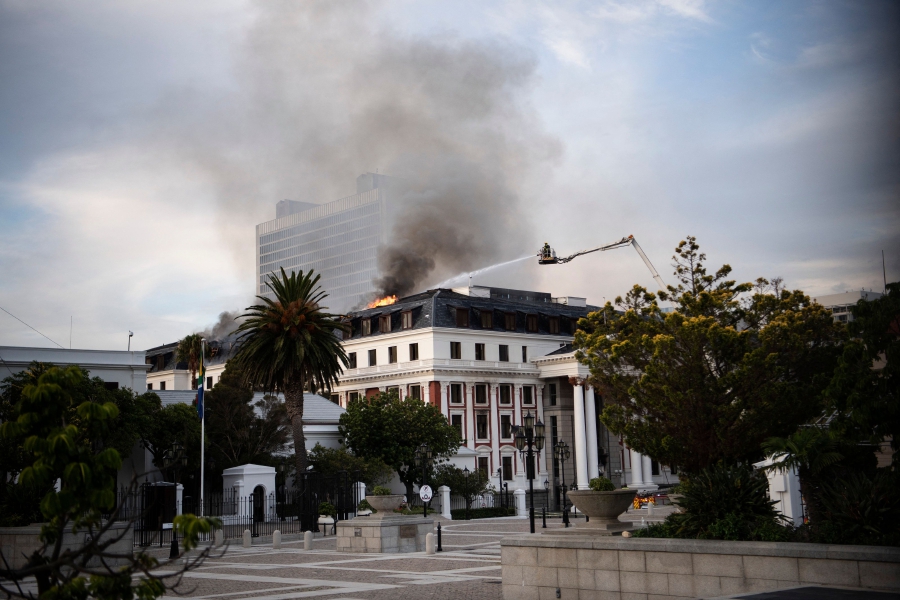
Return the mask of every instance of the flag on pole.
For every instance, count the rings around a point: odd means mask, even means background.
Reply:
[[[197,388],[197,409],[199,417],[202,421],[204,417],[204,394],[205,368],[203,362],[203,355],[202,348],[201,346],[200,364],[199,366]]]

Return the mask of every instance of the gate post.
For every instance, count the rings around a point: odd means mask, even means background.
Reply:
[[[441,504],[442,512],[441,516],[449,520],[452,520],[450,500],[450,495],[451,491],[448,486],[440,486],[437,491],[441,494]]]
[[[515,490],[513,494],[516,507],[516,516],[521,517],[528,517],[528,511],[526,505],[526,494],[525,490],[520,488]]]

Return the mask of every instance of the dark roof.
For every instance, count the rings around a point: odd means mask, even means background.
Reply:
[[[569,354],[573,352],[573,344],[568,343],[555,350],[545,355],[545,356],[562,355]]]
[[[526,317],[531,314],[538,317],[538,334],[549,334],[550,318],[559,318],[560,334],[572,334],[576,320],[599,308],[594,306],[579,307],[552,302],[549,294],[495,288],[491,288],[491,297],[470,296],[447,289],[436,289],[402,298],[390,305],[352,312],[348,316],[353,326],[352,339],[363,337],[361,324],[364,319],[371,319],[371,335],[379,335],[379,317],[391,316],[391,331],[401,330],[401,312],[412,312],[413,329],[436,327],[457,328],[456,313],[458,309],[468,311],[470,329],[482,329],[481,312],[492,312],[492,330],[505,331],[505,314],[514,315],[516,332],[526,333]],[[504,298],[493,292],[503,292]]]
[[[148,373],[173,370],[188,370],[187,362],[176,362],[177,349],[180,342],[174,342],[149,349],[145,352],[146,364],[152,365]],[[218,340],[212,340],[208,342],[211,354],[205,361],[206,367],[216,366],[222,364],[232,357],[236,350],[236,336],[232,334]]]

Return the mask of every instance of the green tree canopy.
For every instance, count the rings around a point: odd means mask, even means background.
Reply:
[[[463,469],[451,464],[441,464],[434,469],[433,486],[436,490],[439,486],[447,486],[453,495],[463,496],[468,508],[471,508],[472,503],[475,498],[493,489],[487,473],[479,469],[469,472],[467,476]]]
[[[590,383],[602,394],[605,404],[601,419],[612,432],[624,435],[631,447],[658,460],[694,473],[721,460],[732,463],[760,457],[760,444],[772,435],[786,435],[822,411],[824,393],[841,349],[844,329],[834,323],[830,312],[799,291],[784,290],[760,278],[755,285],[728,279],[732,268],[726,264],[713,274],[708,273],[695,238],[689,237],[678,245],[674,259],[677,285],[658,295],[674,304],[674,311],[662,312],[654,295],[638,285],[615,301],[619,311],[610,303],[580,321],[575,337],[576,356],[591,369]]]
[[[421,400],[408,397],[402,401],[395,393],[382,393],[370,398],[361,398],[350,403],[340,419],[339,429],[345,445],[357,456],[367,459],[379,459],[396,471],[407,489],[407,497],[412,497],[414,483],[420,483],[422,470],[414,467],[415,451],[422,443],[427,443],[432,451],[435,462],[452,455],[459,447],[461,443],[457,430],[449,424],[438,408]]]
[[[141,440],[152,456],[153,464],[168,477],[174,477],[176,481],[183,482],[185,474],[197,471],[200,467],[201,424],[195,408],[189,405],[180,403],[163,406],[156,394],[148,394],[145,404],[148,426],[142,433]],[[181,465],[179,461],[171,465],[166,462],[165,454],[177,443],[180,445],[187,460],[187,465]]]
[[[309,462],[316,472],[331,475],[344,471],[352,475],[359,474],[359,480],[365,483],[369,490],[376,486],[388,482],[392,475],[393,469],[378,458],[365,459],[355,455],[344,447],[336,449],[326,448],[317,443],[309,455]]]
[[[114,519],[104,518],[105,513],[115,513],[115,471],[122,465],[119,453],[112,447],[103,447],[102,440],[107,439],[119,413],[116,403],[81,397],[85,374],[82,369],[49,367],[41,372],[36,381],[21,387],[10,419],[0,426],[0,437],[24,448],[30,463],[21,471],[17,485],[46,491],[40,501],[40,510],[44,521],[39,538],[43,546],[34,552],[24,567],[10,568],[6,560],[0,560],[0,589],[8,596],[33,597],[29,589],[18,587],[18,582],[34,578],[40,598],[47,600],[101,598],[154,598],[166,591],[163,581],[149,573],[159,562],[145,553],[114,553],[111,547],[122,534],[112,529]],[[208,534],[215,522],[181,514],[174,523],[184,537],[184,548],[195,547],[201,532]],[[63,544],[64,536],[69,533],[82,533],[75,545]],[[207,550],[190,564],[197,567]],[[175,566],[176,574],[185,568]]]
[[[284,404],[274,396],[267,396],[255,404],[253,391],[243,372],[229,364],[214,388],[205,394],[206,431],[208,447],[207,459],[217,473],[238,465],[250,463],[271,465],[275,463],[273,455],[285,449],[289,433],[289,424]]]
[[[328,295],[317,285],[320,277],[310,270],[305,274],[301,271],[287,275],[282,267],[280,278],[270,274],[267,284],[275,299],[258,296],[262,304],[251,306],[243,316],[247,319],[237,328],[239,349],[232,361],[245,375],[253,386],[269,391],[284,391],[285,404],[293,435],[297,472],[306,472],[308,462],[303,429],[304,389],[328,389],[335,383],[348,359],[337,334],[347,330],[339,315],[327,313],[321,303]]]

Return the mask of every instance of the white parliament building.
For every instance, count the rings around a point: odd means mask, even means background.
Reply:
[[[465,440],[454,463],[487,472],[495,486],[506,483],[510,490],[527,487],[525,467],[514,444],[512,426],[521,425],[524,414],[531,412],[545,424],[546,444],[538,459],[535,487],[541,489],[547,481],[552,491],[564,481],[585,490],[591,478],[604,474],[620,485],[649,489],[679,481],[673,471],[625,447],[618,436],[611,435],[597,419],[603,399],[584,383],[589,369],[576,360],[571,344],[577,320],[598,307],[588,306],[584,298],[552,296],[548,293],[476,286],[451,289],[437,289],[403,298],[390,305],[350,313],[352,331],[343,341],[350,361],[331,397],[342,406],[355,399],[393,390],[403,397],[410,396],[437,406]],[[563,465],[556,464],[551,447],[560,439],[570,446],[571,459]]]

